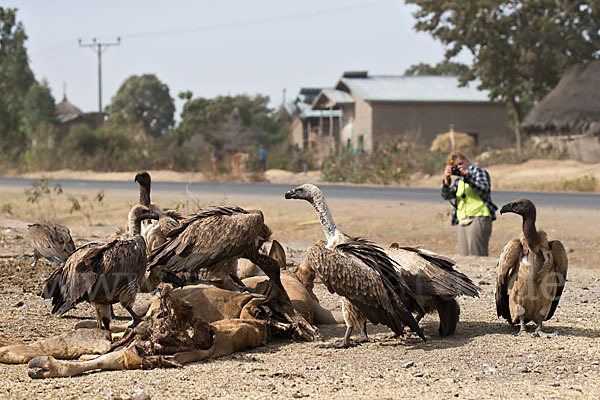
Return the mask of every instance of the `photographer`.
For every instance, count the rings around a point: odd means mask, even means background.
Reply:
[[[445,200],[450,200],[454,207],[452,213],[452,225],[458,225],[458,249],[460,255],[488,256],[488,245],[492,230],[492,221],[496,219],[497,206],[492,202],[490,192],[491,187],[489,175],[486,170],[473,164],[461,152],[453,152],[449,154],[444,172],[444,178],[441,189],[442,196]],[[458,176],[451,184],[451,175]]]

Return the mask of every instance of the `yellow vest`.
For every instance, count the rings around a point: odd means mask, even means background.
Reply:
[[[483,216],[491,217],[491,213],[476,191],[470,187],[470,185],[463,180],[459,180],[457,187],[456,195],[457,217],[459,221],[468,217]]]

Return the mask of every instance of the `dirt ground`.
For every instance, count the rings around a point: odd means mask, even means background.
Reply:
[[[154,399],[208,398],[411,398],[423,395],[435,398],[600,398],[600,312],[596,306],[600,293],[600,212],[550,208],[538,210],[538,227],[546,230],[550,238],[562,240],[568,251],[570,266],[566,288],[555,316],[545,326],[545,331],[557,333],[551,338],[515,337],[516,329],[496,317],[493,295],[495,280],[495,263],[503,244],[520,234],[520,218],[511,214],[500,217],[494,224],[489,258],[456,256],[456,231],[449,224],[448,207],[435,203],[427,204],[334,200],[329,204],[337,224],[346,233],[364,236],[385,247],[394,241],[404,244],[417,244],[457,259],[459,270],[470,276],[483,290],[479,299],[462,299],[461,321],[454,336],[442,339],[437,333],[438,317],[432,314],[422,321],[428,342],[411,338],[390,339],[387,327],[370,325],[371,342],[347,349],[326,349],[317,343],[295,342],[288,339],[276,339],[267,346],[209,362],[192,364],[180,369],[102,372],[76,377],[35,381],[28,378],[25,365],[0,365],[0,398],[61,399],[128,397],[144,392]],[[42,283],[54,267],[41,261],[36,268],[31,267],[31,250],[27,242],[26,223],[43,219],[52,219],[68,224],[78,244],[110,235],[115,226],[123,224],[129,207],[137,201],[137,193],[106,193],[102,204],[82,201],[83,209],[69,214],[70,203],[66,195],[94,197],[94,193],[74,193],[50,196],[35,204],[27,203],[24,193],[0,189],[0,343],[30,342],[64,332],[83,318],[93,318],[94,312],[85,303],[62,319],[49,314],[50,305],[38,295]],[[208,195],[191,199],[183,195],[157,196],[152,201],[165,207],[186,204],[182,212],[192,212],[191,206],[224,203],[262,209],[275,237],[283,243],[291,263],[296,266],[308,245],[323,237],[313,209],[305,202],[263,198]],[[339,298],[327,292],[322,284],[317,284],[316,293],[325,307],[339,311]],[[320,327],[325,340],[343,337],[343,325]],[[127,312],[116,306],[116,314],[125,317]]]

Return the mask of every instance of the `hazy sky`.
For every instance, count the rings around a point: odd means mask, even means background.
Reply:
[[[373,74],[402,74],[410,65],[422,62],[434,64],[443,59],[443,47],[426,34],[414,32],[414,9],[397,0],[370,1],[366,0],[293,1],[287,0],[157,1],[119,0],[88,1],[74,0],[34,0],[26,1],[4,0],[2,6],[18,8],[17,17],[24,25],[29,38],[27,44],[31,66],[38,80],[46,78],[58,102],[62,97],[65,82],[68,99],[84,111],[97,111],[98,104],[97,55],[91,49],[78,47],[78,37],[89,43],[94,36],[102,42],[113,42],[121,36],[121,46],[109,47],[102,57],[103,106],[109,103],[123,81],[129,76],[153,73],[169,87],[171,95],[176,101],[178,116],[183,104],[177,97],[180,91],[191,90],[195,97],[213,97],[218,95],[263,94],[270,96],[273,107],[281,104],[283,88],[287,90],[286,99],[295,97],[300,87],[319,87],[332,86],[345,70],[367,70]]]

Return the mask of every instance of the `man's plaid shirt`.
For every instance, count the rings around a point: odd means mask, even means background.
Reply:
[[[470,187],[476,191],[489,210],[492,216],[492,220],[497,219],[495,214],[498,208],[491,200],[490,187],[491,189],[490,177],[486,170],[473,164],[469,164],[468,169],[468,177],[457,177],[451,185],[446,185],[445,180],[442,184],[441,189],[442,197],[447,200],[455,199],[458,184],[459,180],[463,180],[470,185]],[[456,207],[453,207],[451,225],[457,225],[458,223]]]

